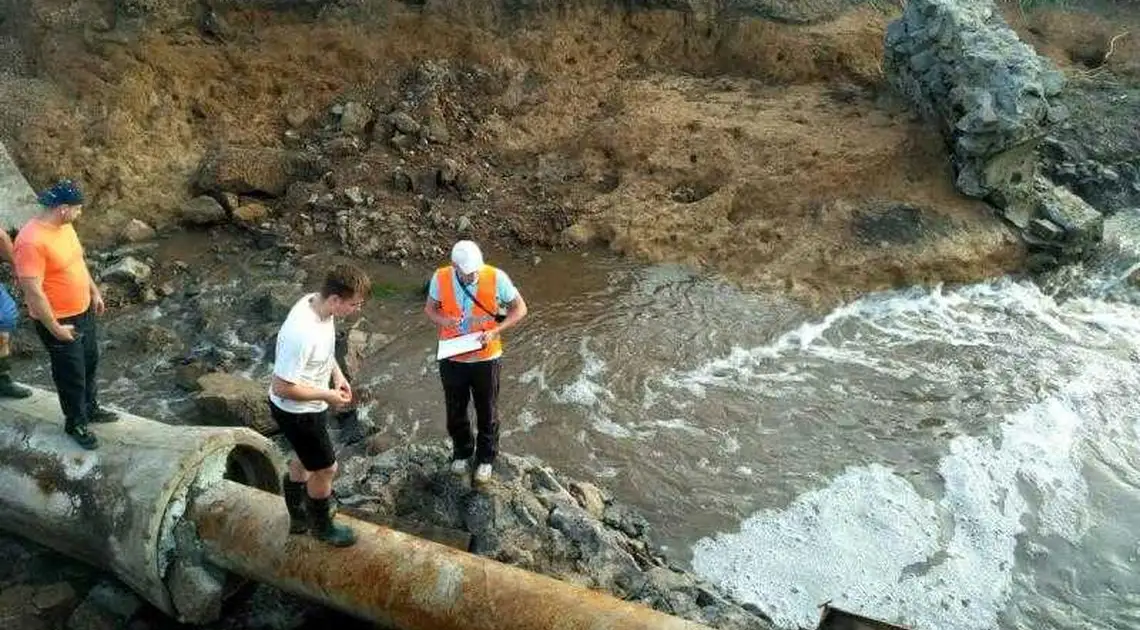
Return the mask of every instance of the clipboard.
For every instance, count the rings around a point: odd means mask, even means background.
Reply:
[[[475,351],[480,349],[484,346],[481,340],[482,331],[447,339],[438,340],[437,360],[440,360]]]

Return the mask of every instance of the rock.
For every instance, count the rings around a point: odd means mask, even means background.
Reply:
[[[138,219],[131,219],[124,227],[121,233],[121,241],[128,243],[137,243],[154,239],[157,235],[156,231],[148,224]]]
[[[79,598],[69,582],[57,582],[52,584],[38,587],[33,595],[32,602],[35,607],[42,611],[49,611],[73,606]]]
[[[192,361],[187,363],[180,365],[175,369],[175,384],[181,389],[192,392],[201,390],[198,380],[209,372],[208,367],[199,361]]]
[[[594,230],[583,223],[579,222],[574,224],[562,231],[562,235],[565,240],[577,246],[585,246],[591,243],[596,237]]]
[[[336,158],[344,158],[356,155],[361,151],[362,146],[360,140],[355,137],[336,137],[325,144],[325,152],[330,156]]]
[[[406,149],[410,148],[416,144],[416,138],[412,135],[400,133],[395,133],[390,140],[390,144],[394,147],[400,149]]]
[[[165,352],[176,346],[180,345],[180,339],[175,332],[167,328],[154,324],[145,324],[135,331],[133,338],[135,348],[151,353],[160,352]]]
[[[180,217],[182,222],[194,226],[209,226],[218,224],[227,220],[227,212],[216,199],[207,195],[202,195],[185,202],[180,208]]]
[[[590,516],[585,510],[575,507],[560,506],[551,511],[548,521],[551,527],[561,532],[571,541],[588,553],[597,553],[602,547],[602,529]]]
[[[132,282],[137,285],[143,284],[151,275],[152,271],[150,267],[135,258],[129,256],[124,258],[105,270],[100,275],[101,280],[116,280]]]
[[[267,402],[267,393],[265,385],[242,376],[217,372],[204,375],[198,379],[197,384],[201,391],[197,395],[195,400],[199,413],[208,424],[250,427],[259,432],[268,435],[276,433],[279,429],[270,414]]]
[[[619,505],[611,505],[606,507],[603,517],[603,522],[607,525],[621,531],[631,538],[640,538],[646,535],[648,528],[648,522],[641,516],[627,507]]]
[[[77,606],[67,620],[66,630],[119,630],[123,625],[122,620],[115,617],[112,613],[102,610],[89,600],[85,600]]]
[[[388,123],[394,127],[399,133],[409,136],[414,136],[418,134],[420,130],[420,125],[408,114],[404,112],[395,112],[388,115],[387,119]]]
[[[158,290],[158,294],[163,297],[167,297],[171,295],[175,292],[175,288],[172,282],[164,282],[159,286]]]
[[[72,613],[67,622],[67,630],[116,630],[127,627],[128,622],[142,609],[142,602],[135,594],[117,583],[105,581],[98,584],[90,590],[86,597]]]
[[[430,142],[438,144],[445,144],[449,142],[451,138],[446,125],[441,118],[433,116],[430,120],[426,130],[425,136]]]
[[[647,581],[646,586],[653,593],[661,596],[674,591],[680,591],[693,589],[695,582],[694,578],[666,567],[653,567],[646,574]]]
[[[196,180],[197,188],[204,192],[229,192],[239,194],[263,194],[275,197],[284,195],[290,181],[290,175],[295,157],[288,152],[280,149],[260,147],[227,147],[208,153],[200,163]]]
[[[295,150],[302,149],[304,146],[304,139],[301,134],[301,133],[294,129],[286,129],[282,135],[282,143],[285,148]]]
[[[297,128],[305,123],[309,122],[309,112],[300,107],[295,107],[286,113],[285,114],[285,122],[293,128]]]
[[[460,173],[460,168],[457,162],[450,158],[445,158],[438,170],[438,183],[442,186],[453,186],[456,182]]]
[[[90,601],[101,609],[110,613],[121,620],[128,620],[136,614],[142,606],[142,602],[137,595],[117,582],[103,581],[98,584],[88,593],[86,601]]]
[[[179,613],[189,619],[217,619],[222,614],[220,603],[223,599],[223,592],[225,588],[225,574],[220,570],[198,566],[180,558],[175,560],[171,566],[165,583],[175,601],[179,602]]]
[[[400,192],[410,192],[413,188],[413,181],[410,175],[406,172],[400,169],[396,169],[392,174],[392,178],[391,179],[393,188]]]
[[[1066,258],[1075,259],[1091,253],[1102,239],[1104,227],[1104,217],[1080,198],[1062,187],[1043,184],[1041,187],[1044,191],[1040,198],[1037,215],[1057,226],[1064,232],[1063,245]]]
[[[456,230],[461,233],[469,232],[473,227],[471,219],[466,215],[462,215],[457,219],[456,224]]]
[[[277,285],[260,289],[259,294],[255,296],[252,307],[255,313],[259,314],[268,323],[280,324],[288,315],[290,311],[300,297],[300,292],[295,290],[290,286]]]
[[[48,630],[49,626],[38,616],[40,612],[33,603],[36,591],[34,586],[22,584],[17,584],[0,591],[0,622],[4,628],[35,630]]]
[[[232,39],[234,34],[233,30],[223,16],[212,8],[205,6],[202,11],[199,17],[198,24],[199,31],[205,36],[214,38],[220,41],[226,41]]]
[[[348,201],[354,205],[362,205],[365,200],[364,195],[359,186],[353,186],[344,190],[344,196]]]
[[[341,116],[340,123],[341,131],[347,134],[358,134],[364,132],[373,119],[373,113],[371,108],[356,102],[350,102],[345,104]]]
[[[369,333],[358,328],[350,330],[347,334],[345,358],[346,368],[350,374],[360,374],[361,367],[364,360],[391,342],[392,336],[379,333]]]
[[[367,454],[374,456],[389,450],[392,446],[392,437],[379,433],[367,437],[365,446]]]
[[[234,219],[240,223],[251,225],[256,225],[261,223],[269,217],[270,213],[269,208],[263,204],[257,203],[251,203],[240,206],[233,211]]]
[[[600,490],[592,484],[585,482],[572,482],[569,488],[569,492],[578,502],[581,507],[595,519],[602,519],[605,508],[605,500]]]

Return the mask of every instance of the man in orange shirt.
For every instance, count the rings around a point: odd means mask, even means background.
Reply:
[[[98,440],[88,427],[89,423],[117,421],[117,415],[98,406],[96,375],[99,356],[95,315],[102,315],[105,309],[102,297],[87,268],[82,247],[72,224],[82,213],[83,195],[71,180],[62,180],[39,195],[39,201],[45,210],[22,228],[15,242],[16,269],[31,315],[36,321],[36,331],[50,354],[52,376],[65,418],[65,431],[82,447],[90,450],[98,447]]]

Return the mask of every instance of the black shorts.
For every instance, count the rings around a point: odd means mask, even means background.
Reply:
[[[291,446],[305,469],[311,472],[330,468],[337,461],[327,426],[328,411],[305,413],[290,413],[279,408],[271,401],[267,401],[270,407],[272,417]]]

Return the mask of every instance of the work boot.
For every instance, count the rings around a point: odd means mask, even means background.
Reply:
[[[97,407],[89,411],[88,416],[89,422],[94,423],[111,423],[119,420],[119,415],[116,413],[103,407]]]
[[[289,534],[300,534],[308,531],[309,525],[307,520],[306,503],[307,492],[305,483],[292,481],[287,472],[283,478],[283,488],[284,498],[290,518]]]
[[[98,448],[98,440],[94,433],[91,432],[86,425],[79,425],[65,428],[65,433],[69,435],[73,440],[86,450],[94,450]]]
[[[316,499],[309,497],[307,507],[309,519],[310,534],[319,540],[335,547],[347,547],[353,545],[356,541],[356,536],[351,528],[334,522],[330,498]]]
[[[482,463],[477,468],[473,478],[474,483],[480,485],[488,483],[491,479],[493,470],[491,463]]]
[[[450,469],[451,473],[457,476],[463,476],[467,474],[469,469],[469,464],[467,459],[453,459],[450,465]]]
[[[0,375],[0,397],[15,399],[22,399],[30,397],[33,394],[31,390],[15,383],[7,373]]]
[[[16,384],[12,379],[10,373],[10,358],[6,356],[0,358],[0,397],[15,399],[23,399],[31,396],[31,390]]]

